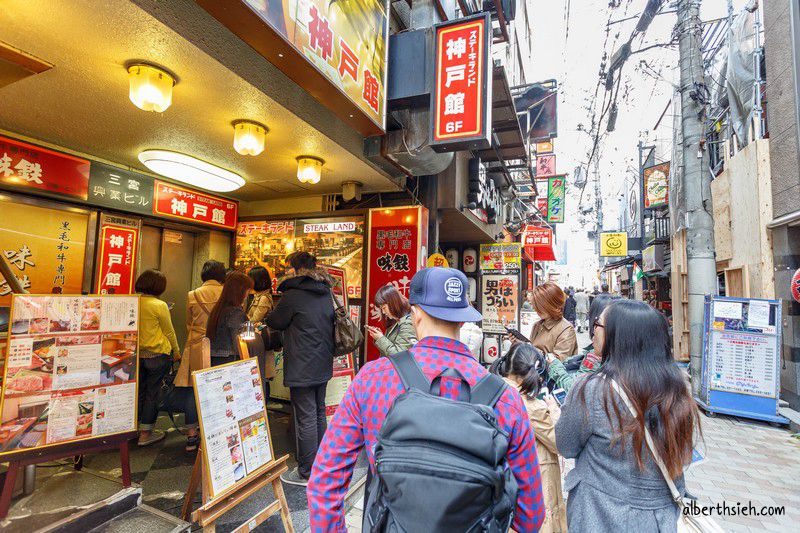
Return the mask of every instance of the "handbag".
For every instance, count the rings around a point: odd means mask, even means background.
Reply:
[[[358,326],[350,319],[348,311],[339,302],[331,290],[331,296],[334,308],[334,356],[339,356],[351,353],[362,344],[364,337]]]
[[[666,467],[657,451],[649,431],[645,424],[644,429],[645,441],[671,493],[672,497],[678,508],[679,514],[677,521],[677,533],[724,533],[724,530],[718,525],[714,519],[708,516],[693,516],[685,512],[687,505],[678,490],[670,476]],[[637,416],[628,396],[615,380],[610,379],[613,388],[623,401],[634,418]]]

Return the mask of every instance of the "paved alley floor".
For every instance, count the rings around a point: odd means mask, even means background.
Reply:
[[[782,516],[713,516],[727,532],[761,532],[766,531],[787,532],[800,530],[800,440],[793,437],[788,430],[745,419],[717,415],[713,418],[702,416],[702,423],[706,460],[690,468],[686,475],[688,490],[699,499],[698,504],[715,505],[724,503],[732,507],[753,505],[760,513],[764,506],[783,506],[786,513]]]
[[[688,491],[698,498],[698,505],[713,505],[725,503],[729,507],[753,505],[760,513],[765,506],[784,506],[784,516],[712,516],[726,532],[737,533],[762,532],[795,532],[800,530],[800,440],[792,437],[789,431],[749,420],[722,416],[711,418],[701,414],[705,448],[701,449],[705,459],[689,468],[686,477]],[[349,533],[361,533],[362,506],[358,503],[346,516]]]

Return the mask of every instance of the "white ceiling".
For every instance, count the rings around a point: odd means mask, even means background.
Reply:
[[[388,177],[308,124],[137,6],[125,0],[51,2],[46,0],[4,0],[0,16],[1,40],[55,65],[51,70],[0,88],[0,129],[48,142],[142,171],[146,170],[136,158],[141,150],[155,148],[184,152],[243,175],[248,184],[231,195],[245,201],[340,192],[342,181],[354,180],[363,182],[365,192],[398,190]],[[127,73],[123,65],[132,60],[144,60],[164,66],[178,75],[171,108],[160,114],[141,111],[129,101]],[[261,122],[269,127],[266,151],[257,157],[241,156],[232,149],[232,120],[245,118]],[[321,183],[314,185],[301,184],[296,178],[296,156],[309,154],[326,160]],[[289,90],[303,91],[294,85]]]

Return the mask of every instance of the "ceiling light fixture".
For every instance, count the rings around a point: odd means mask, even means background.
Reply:
[[[186,184],[216,192],[228,192],[236,190],[246,184],[245,180],[239,175],[188,155],[164,150],[145,150],[139,154],[139,160],[150,170],[160,175]]]
[[[298,180],[303,183],[316,184],[320,181],[321,177],[322,168],[324,164],[324,160],[311,156],[300,156],[296,158],[298,163],[297,176]]]
[[[234,139],[233,144],[235,151],[242,155],[247,155],[256,156],[262,153],[265,147],[265,139],[268,128],[261,124],[253,121],[245,120],[238,120],[233,123],[234,131]]]
[[[127,69],[129,74],[129,97],[132,103],[144,111],[164,112],[172,103],[173,86],[177,83],[175,77],[163,69],[149,64],[138,63],[129,65]]]

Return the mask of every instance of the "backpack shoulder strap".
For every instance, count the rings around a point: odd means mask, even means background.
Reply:
[[[505,390],[507,385],[505,381],[497,375],[492,373],[488,374],[472,387],[471,391],[470,402],[475,405],[485,405],[493,408]]]
[[[399,376],[405,389],[416,388],[425,392],[428,392],[430,388],[430,383],[414,359],[410,352],[407,350],[387,357],[393,365]]]

